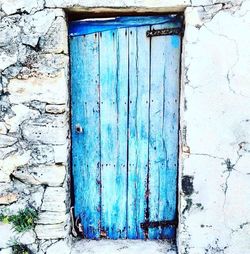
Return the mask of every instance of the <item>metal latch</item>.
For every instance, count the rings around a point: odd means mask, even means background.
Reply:
[[[74,207],[71,207],[70,210],[70,217],[72,225],[72,235],[75,237],[79,236],[83,236],[84,235],[83,228],[83,227],[81,223],[80,217],[75,218],[74,213]]]
[[[176,227],[177,225],[177,221],[175,220],[164,220],[162,221],[148,221],[140,224],[141,228],[145,230],[149,228],[165,227],[169,226],[172,227]]]
[[[146,36],[149,37],[159,36],[174,35],[181,35],[183,34],[183,30],[180,26],[179,28],[170,28],[160,29],[154,30],[156,29],[150,30],[149,29],[146,33]]]

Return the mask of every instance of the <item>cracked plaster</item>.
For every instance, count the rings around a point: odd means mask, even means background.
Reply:
[[[249,214],[250,204],[249,200],[250,156],[250,101],[250,68],[250,39],[248,32],[250,25],[250,0],[244,0],[145,0],[102,1],[96,0],[89,1],[73,0],[0,0],[0,132],[0,198],[3,202],[0,206],[0,211],[12,214],[29,204],[38,209],[40,217],[34,232],[35,236],[28,246],[36,253],[57,253],[69,239],[69,224],[67,210],[69,203],[67,167],[69,150],[68,101],[68,57],[67,24],[63,8],[77,11],[100,12],[107,10],[141,12],[151,10],[158,12],[185,11],[185,35],[183,39],[182,64],[182,82],[180,111],[181,117],[180,163],[179,172],[180,181],[185,183],[186,189],[179,189],[179,224],[177,241],[178,253],[185,254],[223,253],[227,254],[244,253],[249,252],[250,219]],[[51,172],[56,175],[56,169],[61,170],[57,181],[48,181]],[[5,245],[3,250],[0,245],[0,253],[9,253],[10,249]],[[37,173],[38,169],[42,169],[38,178],[32,178],[32,173]],[[70,248],[65,247],[65,253],[70,253]],[[59,198],[53,199],[60,192]],[[57,241],[62,238],[67,240]]]

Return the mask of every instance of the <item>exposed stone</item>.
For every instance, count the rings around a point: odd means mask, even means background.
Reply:
[[[65,112],[66,106],[67,105],[62,104],[64,105],[52,105],[48,104],[50,105],[46,105],[45,111],[48,113],[56,114],[60,114]]]
[[[5,122],[0,122],[0,134],[6,134],[7,133],[7,129],[5,124],[3,123]]]
[[[54,161],[54,150],[52,146],[46,145],[33,145],[29,147],[31,151],[31,157],[30,164],[52,164]]]
[[[35,48],[38,46],[39,38],[47,33],[47,32],[55,18],[55,16],[54,11],[46,9],[48,10],[44,10],[34,13],[36,14],[30,15],[24,15],[22,20],[20,24],[23,28],[23,32],[21,35],[22,43],[28,45],[29,45]]]
[[[4,118],[5,122],[8,127],[10,133],[13,132],[17,132],[22,122],[27,119],[33,119],[39,116],[39,112],[31,109],[21,104],[19,105],[15,105],[12,107],[12,111],[16,115],[9,118],[7,117]]]
[[[0,47],[12,45],[17,42],[19,36],[21,31],[20,26],[19,28],[18,23],[21,17],[21,15],[12,15],[14,16],[6,17],[2,18],[0,24]]]
[[[22,126],[22,130],[23,136],[26,140],[33,142],[41,142],[44,144],[58,144],[56,145],[64,144],[66,139],[67,139],[68,133],[68,124],[67,124],[65,115],[44,115],[36,119],[25,121]]]
[[[23,60],[23,65],[25,65],[20,72],[18,76],[19,79],[27,79],[30,77],[38,77],[40,78],[45,77],[45,78],[52,77],[54,78],[61,74],[62,69],[66,69],[67,68],[66,64],[68,63],[68,56],[61,54],[34,54],[34,51],[30,54],[28,54],[24,52],[26,56]]]
[[[6,115],[10,115],[8,116],[10,117],[14,115],[11,109],[11,105],[9,99],[9,97],[7,95],[3,94],[0,97],[0,118],[2,122],[3,120],[3,119]],[[6,88],[7,84],[2,83],[2,88],[3,92],[6,92],[7,89]],[[4,79],[3,77],[2,80]]]
[[[8,248],[9,246],[9,240],[13,237],[13,233],[12,226],[9,224],[5,224],[1,222],[0,223],[0,249],[4,248]]]
[[[44,77],[43,79],[33,77],[26,80],[22,80],[14,79],[10,80],[8,87],[8,91],[10,94],[9,98],[11,102],[16,104],[30,101],[35,100],[52,104],[62,104],[67,102],[67,87],[63,84],[67,83],[66,78],[62,70],[60,74],[55,78]]]
[[[66,241],[62,240],[59,241],[53,244],[47,249],[46,254],[53,254],[57,253],[64,254],[69,254],[71,253],[70,250],[69,246],[67,245]]]
[[[61,17],[57,17],[54,22],[53,22],[46,35],[40,38],[39,45],[43,52],[50,53],[68,53],[68,43],[67,39],[68,35],[67,26],[65,18]]]
[[[17,142],[17,138],[10,136],[0,134],[0,148],[11,146],[13,145]]]
[[[29,231],[22,233],[17,234],[17,239],[19,239],[20,243],[24,244],[25,245],[33,244],[36,240],[36,236],[34,231],[33,230],[29,230]]]
[[[0,194],[0,205],[8,205],[16,201],[17,201],[18,197],[17,194],[11,193],[7,194]]]
[[[66,236],[67,232],[65,229],[65,224],[63,223],[59,224],[49,225],[37,225],[35,228],[35,229],[38,239],[54,239],[63,238]]]
[[[17,52],[10,53],[6,51],[0,50],[0,70],[3,70],[11,65],[16,63],[17,61]]]
[[[13,186],[8,190],[10,191],[17,194],[18,196],[18,202],[13,203],[9,205],[8,204],[8,209],[4,209],[4,207],[3,206],[1,210],[0,208],[0,213],[2,212],[5,214],[10,215],[17,214],[19,210],[23,210],[27,207],[32,207],[37,210],[39,210],[41,206],[44,192],[44,188],[41,186],[30,186],[21,182],[15,180]]]
[[[60,211],[65,212],[66,210],[65,199],[66,201],[66,192],[65,188],[59,187],[47,187],[44,194],[44,197],[41,209],[42,211],[46,211],[55,212]]]
[[[64,144],[66,145],[60,145],[54,146],[54,157],[55,163],[62,163],[67,164],[68,160],[69,151],[68,148],[68,144]]]
[[[0,249],[2,248],[6,248],[15,244],[16,243],[12,240],[14,239],[18,239],[19,242],[26,245],[34,243],[36,239],[34,232],[34,231],[31,230],[23,233],[19,233],[17,232],[13,229],[13,225],[9,224],[5,224],[1,222],[0,223],[0,236],[1,234],[0,241]]]
[[[12,154],[17,153],[18,147],[14,145],[12,146],[0,148],[0,160],[2,160],[6,158]]]
[[[3,71],[2,74],[7,77],[11,79],[11,78],[15,78],[19,73],[22,69],[22,67],[20,66],[19,66],[14,65],[10,66]]]
[[[55,212],[46,211],[39,213],[39,221],[38,219],[37,224],[56,224],[66,222],[66,216],[65,212]]]
[[[27,1],[29,0],[7,0],[9,1],[4,1],[2,5],[2,10],[8,15],[19,12],[26,12],[31,13],[38,10],[43,8],[43,0]]]
[[[35,109],[39,111],[40,113],[44,113],[45,112],[45,108],[46,104],[47,103],[36,100],[32,100],[32,101],[24,103],[25,105],[33,109]]]
[[[59,186],[63,183],[65,176],[65,166],[61,166],[53,165],[55,166],[51,166],[25,167],[19,168],[12,173],[15,177],[26,183],[37,185],[42,185],[40,184],[51,186]]]
[[[27,164],[30,158],[30,153],[28,152],[26,152],[22,154],[14,154],[9,156],[3,160],[0,160],[0,177],[1,181],[8,182],[10,181],[10,175],[16,168],[24,165]],[[1,141],[1,137],[0,139]]]

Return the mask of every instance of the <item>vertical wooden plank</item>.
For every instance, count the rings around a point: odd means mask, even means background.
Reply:
[[[102,205],[101,222],[102,228],[106,233],[108,238],[116,239],[126,237],[126,214],[127,172],[127,105],[128,83],[127,42],[127,33],[125,28],[118,30],[111,30],[100,34],[100,61],[101,113],[101,156],[102,166],[101,170],[102,184]]]
[[[165,86],[164,95],[164,113],[163,117],[164,121],[163,126],[164,124],[164,144],[166,145],[167,161],[167,169],[166,173],[161,171],[161,184],[162,188],[160,191],[160,201],[165,205],[160,206],[159,215],[164,220],[171,220],[176,219],[177,193],[177,174],[178,164],[177,166],[178,158],[178,134],[179,112],[179,83],[180,61],[180,56],[181,40],[180,36],[170,36],[166,42],[167,51],[166,55],[164,73],[164,88]],[[174,238],[176,233],[174,228],[169,227],[163,229],[160,233],[160,238]]]
[[[99,72],[98,63],[99,55],[98,38],[97,33],[85,36],[77,37],[72,38],[70,43],[71,49],[72,105],[72,150],[75,203],[75,213],[76,217],[80,216],[84,231],[84,237],[94,239],[99,238],[100,210],[100,187],[98,183],[100,183],[100,170],[99,166],[100,160],[100,154],[99,115]],[[83,129],[83,132],[79,133],[76,130],[76,125],[80,125]]]
[[[145,215],[147,206],[146,201],[147,178],[148,164],[148,133],[149,123],[148,119],[149,113],[149,51],[150,50],[149,43],[149,38],[146,37],[146,32],[149,28],[147,25],[146,27],[134,28],[129,28],[129,138],[128,142],[129,150],[128,173],[128,238],[133,239],[144,238],[144,233],[139,224],[145,222]]]
[[[150,169],[149,183],[150,193],[149,203],[150,211],[150,221],[170,220],[175,219],[176,213],[176,187],[177,165],[178,133],[178,104],[179,78],[180,40],[175,36],[160,36],[158,37],[153,37],[151,43],[151,79],[150,102],[150,142],[149,147]],[[170,238],[174,235],[174,228],[162,228],[149,229],[149,239]],[[159,29],[164,28],[164,25],[157,25],[151,29]],[[175,40],[175,46],[173,46],[173,40]]]

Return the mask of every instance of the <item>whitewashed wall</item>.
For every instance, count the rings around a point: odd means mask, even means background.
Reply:
[[[174,11],[184,12],[186,24],[183,42],[181,111],[179,189],[179,216],[178,247],[179,253],[186,254],[223,253],[227,254],[248,253],[250,249],[250,120],[250,1],[176,0],[123,0],[119,1],[103,0],[34,0],[0,0],[0,110],[0,212],[12,214],[29,204],[39,210],[39,220],[34,230],[17,236],[8,224],[0,223],[0,254],[9,253],[10,238],[18,237],[36,253],[56,253],[61,250],[69,254],[65,239],[69,239],[69,224],[68,216],[70,201],[68,188],[69,176],[68,158],[69,154],[69,101],[67,25],[64,9],[87,11],[112,11],[112,7],[124,12],[129,11],[143,12],[148,10],[169,12]]]

